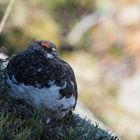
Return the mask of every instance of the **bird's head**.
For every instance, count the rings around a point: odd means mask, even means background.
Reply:
[[[55,45],[51,42],[47,40],[42,40],[38,41],[34,41],[30,46],[28,49],[29,50],[33,50],[31,51],[36,50],[38,50],[44,52],[44,54],[45,54],[49,56],[49,55],[52,56],[50,55],[55,56],[57,56],[57,50]]]

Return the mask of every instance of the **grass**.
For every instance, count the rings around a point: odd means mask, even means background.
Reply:
[[[6,88],[4,80],[5,78],[4,74],[5,72],[5,68],[3,65],[7,60],[3,61],[2,59],[0,62],[0,93],[0,140],[118,140],[117,136],[113,136],[104,130],[100,129],[97,124],[93,124],[89,121],[85,119],[83,119],[78,115],[71,113],[65,118],[64,119],[60,121],[56,120],[50,121],[48,124],[46,119],[49,112],[42,110],[35,110],[31,107],[22,101],[18,100],[15,100],[10,97],[8,93],[8,89]]]

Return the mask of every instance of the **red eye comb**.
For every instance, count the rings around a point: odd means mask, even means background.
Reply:
[[[49,48],[50,47],[50,43],[51,42],[47,41],[42,40],[41,42],[40,40],[40,44],[42,47],[46,47]]]

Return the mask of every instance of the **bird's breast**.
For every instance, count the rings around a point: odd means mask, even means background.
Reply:
[[[52,110],[50,111],[56,112],[56,117],[57,115],[61,117],[61,115],[63,116],[71,110],[74,106],[76,102],[76,100],[74,96],[72,95],[68,98],[65,97],[61,98],[60,90],[65,89],[67,85],[66,81],[63,86],[57,86],[59,85],[55,84],[54,85],[55,81],[50,81],[50,86],[49,88],[45,87],[41,88],[42,89],[33,86],[27,85],[22,84],[24,83],[17,84],[8,78],[6,81],[9,85],[11,87],[9,92],[12,97],[14,98],[23,100],[28,104],[36,108],[39,108],[43,106],[47,109]],[[11,79],[15,79],[14,77]]]

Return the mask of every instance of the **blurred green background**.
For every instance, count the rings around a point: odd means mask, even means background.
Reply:
[[[78,84],[79,96],[79,101],[92,112],[94,116],[104,123],[108,127],[115,131],[123,140],[140,140],[140,62],[140,0],[99,0],[41,0],[0,0],[0,28],[2,29],[0,33],[0,47],[3,52],[9,56],[23,50],[34,40],[46,39],[55,43],[58,47],[59,55],[69,63],[71,64],[75,72]],[[3,21],[6,14],[7,14],[7,19],[3,27],[2,26]],[[11,9],[6,13],[8,6]]]

